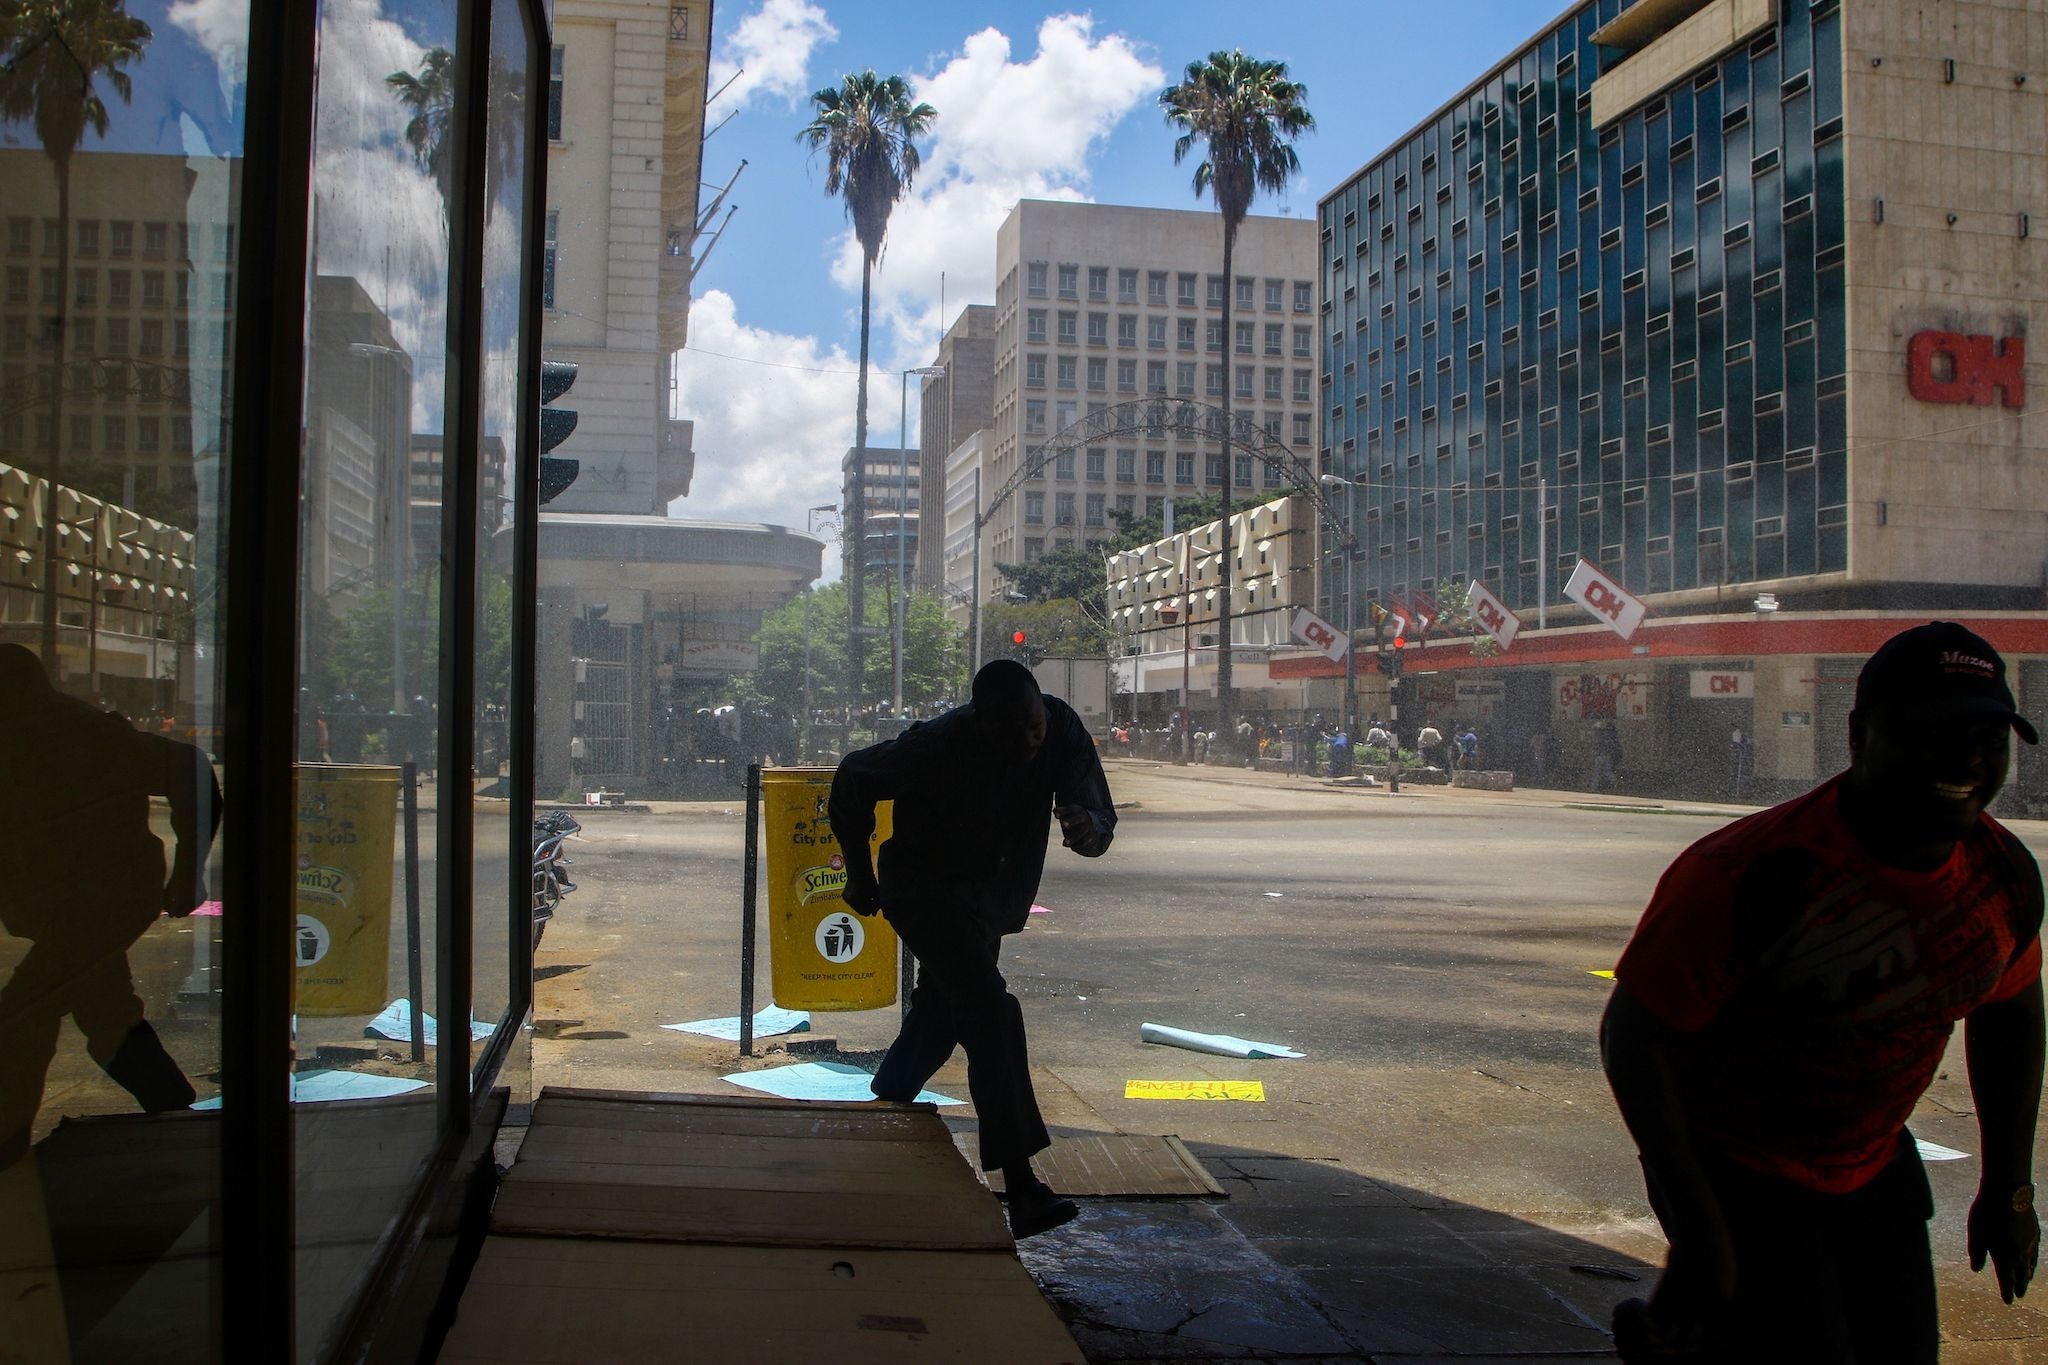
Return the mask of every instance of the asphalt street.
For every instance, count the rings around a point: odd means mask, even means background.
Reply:
[[[1612,966],[1661,870],[1685,845],[1741,812],[1735,807],[1657,805],[1550,792],[1340,790],[1315,779],[1125,762],[1110,769],[1123,820],[1109,856],[1089,861],[1054,850],[1031,925],[1005,949],[1005,972],[1025,1007],[1042,1102],[1056,1129],[1180,1134],[1232,1193],[1226,1202],[1091,1202],[1077,1224],[1027,1244],[1025,1258],[1093,1358],[1513,1359],[1604,1354],[1611,1303],[1646,1288],[1662,1250],[1629,1143],[1599,1072],[1595,1033]],[[737,1013],[743,807],[734,800],[592,815],[572,851],[579,886],[549,930],[537,962],[535,1083],[720,1092],[723,1073],[792,1061],[780,1050],[743,1061],[732,1044],[661,1029],[664,1023]],[[1950,1362],[2048,1360],[2048,1316],[2005,1306],[1965,1266],[1961,1231],[1976,1165],[1969,1159],[1934,1164],[1937,1251]],[[1959,1044],[1912,1125],[1919,1136],[1970,1153],[1977,1141]],[[1287,1044],[1307,1054],[1301,1061],[1234,1061],[1140,1042],[1146,1021]],[[817,1016],[806,1046],[869,1062],[893,1035],[894,1010]],[[1128,1080],[1261,1080],[1264,1102],[1126,1100]],[[965,1066],[957,1056],[933,1087],[965,1099]],[[2037,854],[2048,850],[2048,826],[2018,824]]]

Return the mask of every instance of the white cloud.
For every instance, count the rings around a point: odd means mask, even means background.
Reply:
[[[1089,15],[1048,16],[1038,27],[1036,51],[1025,61],[1014,60],[1011,38],[993,27],[974,34],[932,75],[913,81],[914,95],[940,112],[910,197],[896,207],[875,281],[876,324],[891,331],[890,363],[917,364],[929,359],[944,322],[939,310],[940,272],[945,272],[946,313],[956,314],[963,304],[994,299],[995,232],[1019,198],[1083,200],[1090,197],[1089,156],[1119,122],[1165,84],[1165,72],[1142,57],[1132,42],[1120,34],[1097,35]],[[850,291],[859,291],[862,256],[849,228],[838,243],[831,265],[833,280]]]
[[[715,93],[731,78],[733,83],[717,100],[714,117],[720,117],[750,102],[756,94],[779,96],[792,105],[809,92],[808,67],[812,51],[821,44],[835,41],[839,35],[822,8],[805,0],[762,0],[760,7],[743,17],[716,51],[709,71],[709,89]]]
[[[444,406],[447,230],[440,193],[431,178],[416,165],[403,134],[411,112],[385,83],[392,72],[418,70],[427,50],[382,12],[381,0],[330,0],[322,17],[320,95],[315,133],[313,242],[316,273],[352,277],[389,318],[399,346],[413,357],[415,430],[439,430]]]
[[[235,93],[247,82],[247,34],[249,19],[249,0],[175,0],[167,14],[169,22],[188,33],[213,59],[218,71],[223,102],[232,108],[236,102]]]
[[[912,81],[914,95],[940,110],[913,193],[892,215],[886,252],[877,276],[869,406],[871,443],[896,444],[899,370],[929,361],[940,330],[940,272],[946,272],[946,312],[994,298],[995,232],[1019,198],[1086,199],[1090,156],[1121,120],[1165,83],[1165,75],[1120,34],[1097,35],[1087,15],[1056,15],[1039,25],[1036,50],[1027,60],[1013,60],[1011,40],[995,28],[975,33],[932,74]],[[690,345],[679,366],[677,411],[696,421],[697,469],[692,496],[673,505],[676,515],[794,522],[809,505],[839,502],[841,457],[853,442],[856,358],[851,355],[862,263],[849,228],[830,249],[832,277],[851,294],[846,345],[753,328],[740,321],[732,296],[714,289],[693,300]],[[916,430],[916,385],[911,385],[909,421]],[[768,0],[761,13],[795,6]],[[836,573],[836,553],[828,553],[828,578]],[[800,75],[783,88],[801,91]]]
[[[692,301],[689,349],[679,356],[677,411],[695,422],[693,441],[697,461],[691,496],[672,505],[674,515],[774,522],[802,529],[804,507],[840,501],[840,459],[853,443],[857,361],[837,346],[826,346],[813,337],[790,335],[748,326],[738,319],[732,296],[712,289]],[[894,405],[883,403],[883,385],[891,378],[870,367],[870,442],[894,445]],[[886,423],[878,421],[885,406],[891,409]]]

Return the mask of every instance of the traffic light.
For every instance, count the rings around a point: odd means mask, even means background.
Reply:
[[[1026,633],[1022,630],[1016,630],[1012,636],[1012,642],[1014,646],[1021,647],[1026,643]]]
[[[577,427],[578,415],[576,411],[548,406],[570,389],[577,378],[578,368],[574,363],[543,361],[541,369],[541,382],[539,503],[545,505],[567,489],[580,474],[580,462],[573,459],[549,456],[547,452],[560,445]]]

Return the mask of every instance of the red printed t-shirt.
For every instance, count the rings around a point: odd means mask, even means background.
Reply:
[[[2042,882],[2033,856],[1987,815],[1939,868],[1919,874],[1886,867],[1870,858],[1839,813],[1840,777],[1802,797],[1744,819],[1694,844],[1666,871],[1615,973],[1646,1010],[1683,1035],[1678,1056],[1683,1103],[1693,1133],[1709,1151],[1822,1192],[1849,1192],[1870,1181],[1891,1158],[1901,1128],[1936,1071],[1955,1022],[1985,1003],[2011,998],[2041,976]]]

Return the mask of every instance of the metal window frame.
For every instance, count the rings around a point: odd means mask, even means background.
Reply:
[[[222,648],[235,663],[223,681],[225,792],[221,865],[222,899],[235,905],[290,904],[295,878],[301,460],[255,458],[252,451],[299,451],[303,436],[318,6],[251,5],[246,108],[266,114],[246,121],[239,216],[243,248],[235,263],[232,442],[226,471]],[[237,1285],[234,1344],[253,1359],[298,1359],[315,1346],[348,1357],[380,1329],[381,1304],[424,1234],[427,1212],[445,1194],[531,1004],[531,918],[525,877],[508,877],[508,1009],[472,1071],[466,1047],[437,1054],[438,1136],[390,1240],[376,1252],[360,1296],[324,1343],[297,1342],[296,1117],[283,1076],[290,1074],[292,989],[290,916],[235,915],[222,938],[221,1284]],[[454,396],[445,437],[444,543],[474,575],[478,541],[484,180],[491,0],[457,2],[456,182],[450,210],[450,298],[446,337]],[[519,423],[513,452],[514,600],[512,715],[531,716],[537,536],[537,410],[546,160],[545,112],[553,43],[540,0],[518,0],[529,49],[525,200],[521,228]],[[438,813],[437,991],[443,1017],[470,1018],[472,1003],[474,803],[449,802]],[[452,573],[443,582],[442,712],[461,721],[442,727],[438,759],[444,772],[468,771],[474,753],[475,579]],[[530,723],[512,727],[512,819],[531,811],[533,735]]]

